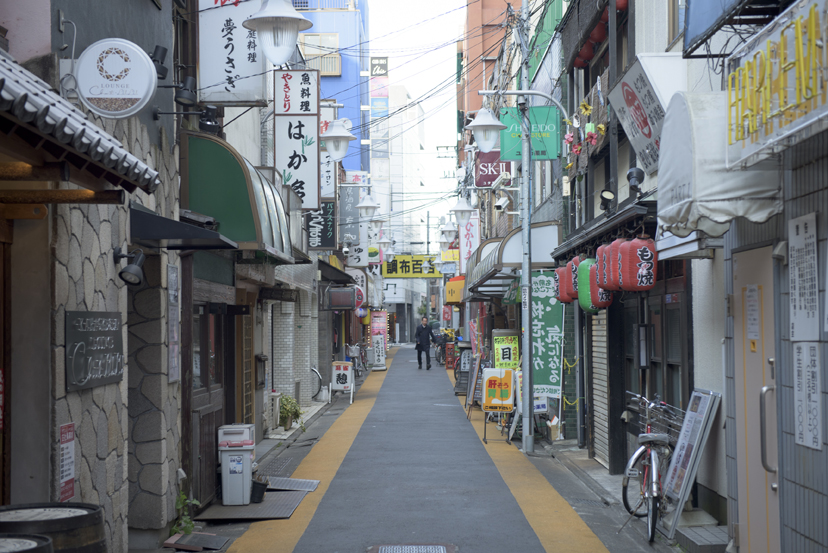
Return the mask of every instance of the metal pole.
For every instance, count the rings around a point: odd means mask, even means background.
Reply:
[[[522,327],[522,365],[523,381],[522,400],[523,420],[522,445],[524,453],[532,453],[534,449],[532,355],[531,332],[532,328],[531,313],[531,224],[530,201],[531,184],[530,180],[531,170],[531,129],[528,122],[528,97],[520,95],[517,103],[525,105],[524,124],[522,135],[521,177],[521,193],[520,212],[522,228],[522,246],[523,252],[521,269]],[[528,54],[522,44],[523,56],[520,87],[522,91],[528,91],[530,86],[529,79],[529,64]],[[529,8],[529,0],[522,0],[520,24],[523,28],[523,36],[528,38]]]
[[[430,212],[427,212],[427,224],[426,231],[427,229],[426,249],[426,255],[429,255],[430,235]]]

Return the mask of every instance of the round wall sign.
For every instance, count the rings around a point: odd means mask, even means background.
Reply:
[[[92,112],[103,117],[120,119],[129,117],[139,112],[153,99],[157,86],[157,74],[152,61],[148,54],[137,45],[124,39],[112,38],[98,41],[87,48],[78,58],[75,74],[79,96],[84,105]]]

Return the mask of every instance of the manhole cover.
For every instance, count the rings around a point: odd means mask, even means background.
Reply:
[[[455,545],[380,545],[369,548],[367,553],[456,553],[457,549]]]
[[[586,505],[597,507],[606,507],[606,505],[603,501],[599,500],[591,499],[581,499],[577,498],[575,499],[570,499],[569,502],[573,504],[577,504]]]
[[[288,466],[292,462],[292,458],[283,458],[285,459],[276,458],[270,463],[265,467],[259,469],[259,473],[263,475],[270,476],[280,476],[281,474]]]

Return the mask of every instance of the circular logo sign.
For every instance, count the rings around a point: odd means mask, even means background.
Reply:
[[[359,286],[355,286],[355,290],[356,306],[358,308],[364,304],[365,300],[365,293],[363,289]]]
[[[633,89],[626,83],[622,83],[622,90],[625,102],[628,108],[630,114],[643,136],[649,139],[652,135],[652,131],[647,116],[646,112]]]
[[[75,75],[78,85],[78,93],[83,104],[92,112],[103,117],[119,119],[134,115],[144,108],[153,98],[157,87],[157,74],[152,61],[147,53],[134,43],[123,39],[112,38],[99,41],[88,47],[78,58]]]

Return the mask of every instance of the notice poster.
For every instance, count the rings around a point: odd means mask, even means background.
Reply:
[[[534,271],[532,275],[532,346],[533,392],[536,396],[543,396],[555,398],[561,398],[563,370],[564,318],[564,305],[554,298],[554,271]]]
[[[789,300],[790,320],[790,341],[819,341],[818,283],[816,212],[807,215],[790,220],[788,224],[790,301]]]
[[[74,423],[60,425],[59,481],[60,483],[60,502],[65,502],[75,497],[75,452],[74,448],[75,434],[75,427]]]
[[[760,293],[758,285],[753,284],[746,286],[745,291],[746,332],[748,340],[760,340]]]
[[[384,369],[386,365],[387,331],[388,320],[387,311],[371,311],[371,327],[372,345],[374,352],[374,366]]]
[[[512,368],[517,368],[519,364],[519,336],[493,336],[494,364],[495,368],[501,369]]]
[[[178,266],[167,264],[168,300],[168,382],[172,383],[180,380],[180,311],[179,298],[180,298]]]
[[[821,451],[822,447],[822,416],[820,370],[820,342],[798,342],[793,344],[794,354],[794,401],[795,439],[797,444]]]

